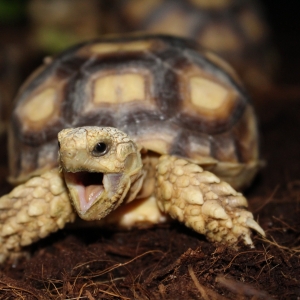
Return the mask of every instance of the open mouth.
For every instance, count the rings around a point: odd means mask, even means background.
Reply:
[[[105,190],[103,182],[104,180],[104,173],[93,173],[82,171],[84,172],[75,172],[77,173],[66,172],[64,173],[66,182],[69,189],[72,197],[78,201],[75,201],[79,204],[81,213],[84,213],[99,199]]]
[[[123,189],[122,188],[122,173],[102,173],[82,171],[73,173],[71,172],[63,171],[64,173],[65,181],[76,209],[81,217],[85,216],[93,205],[97,203],[97,210],[94,209],[94,218],[98,219],[104,217],[108,206],[113,207],[113,203],[117,201],[121,197]]]

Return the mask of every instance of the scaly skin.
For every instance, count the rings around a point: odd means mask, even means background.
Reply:
[[[96,127],[88,126],[78,128],[62,130],[59,134],[58,138],[60,145],[59,158],[61,169],[64,175],[66,184],[70,193],[71,198],[78,215],[83,219],[88,221],[95,220],[100,220],[117,208],[123,202],[127,203],[135,199],[142,186],[145,174],[143,167],[141,155],[138,147],[126,134],[114,128],[106,127]],[[88,186],[83,183],[89,179],[86,173],[99,175],[99,181]],[[104,152],[95,150],[100,142],[106,146]],[[102,173],[104,178],[100,178]]]
[[[195,164],[174,156],[164,155],[160,157],[157,169],[157,175],[156,194],[159,207],[164,212],[169,213],[171,217],[178,220],[199,233],[206,235],[207,239],[214,242],[219,242],[232,245],[236,244],[239,238],[243,239],[245,244],[253,247],[253,243],[250,237],[250,227],[265,236],[263,229],[254,221],[252,213],[245,209],[248,205],[246,200],[241,193],[236,192],[231,186],[217,177],[212,173],[204,170],[199,166]]]
[[[234,246],[239,239],[243,239],[245,244],[253,246],[250,236],[250,227],[264,236],[264,232],[254,220],[252,214],[246,210],[247,200],[227,183],[221,180],[212,173],[204,170],[199,166],[184,159],[168,155],[162,155],[158,161],[155,179],[156,192],[154,198],[152,182],[145,174],[153,174],[154,163],[146,163],[143,169],[140,148],[122,132],[114,128],[94,127],[83,127],[63,130],[59,135],[60,149],[60,168],[51,170],[40,176],[34,177],[16,188],[10,193],[0,198],[0,263],[8,257],[21,252],[23,247],[64,227],[66,223],[76,220],[71,202],[80,217],[86,221],[101,220],[107,215],[114,211],[111,220],[117,224],[129,227],[153,222],[157,223],[167,221],[164,214],[168,214],[198,232],[205,235],[211,241],[215,241]],[[96,150],[99,142],[108,145],[106,151]],[[124,209],[116,210],[122,202]],[[109,223],[110,214],[103,223]],[[144,181],[150,189],[142,187]],[[128,203],[138,198],[138,202]],[[153,214],[148,217],[150,208]],[[151,160],[156,163],[157,159]]]
[[[51,233],[63,228],[66,223],[75,221],[75,214],[71,205],[62,176],[59,174],[58,169],[53,169],[40,176],[32,178],[25,183],[12,190],[12,192],[0,198],[0,262],[3,262],[7,257],[16,255],[22,251],[22,247],[29,245],[38,240],[47,236]]]

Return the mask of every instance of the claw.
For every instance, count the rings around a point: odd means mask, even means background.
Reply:
[[[251,218],[247,218],[246,223],[247,226],[253,229],[259,233],[263,236],[265,236],[265,232],[264,231],[258,224],[255,220]]]
[[[250,246],[252,248],[254,248],[253,242],[252,239],[251,239],[249,234],[247,234],[243,236],[244,244]]]

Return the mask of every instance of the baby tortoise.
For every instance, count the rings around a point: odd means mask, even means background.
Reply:
[[[0,198],[0,252],[2,261],[12,254],[22,251],[22,247],[42,238],[74,221],[77,214],[85,221],[101,220],[101,224],[111,224],[125,228],[140,227],[167,221],[169,215],[212,240],[234,246],[240,238],[248,245],[253,246],[250,236],[251,227],[264,236],[264,232],[247,209],[247,202],[243,195],[235,190],[244,187],[250,183],[260,166],[256,118],[252,106],[233,70],[223,61],[212,53],[200,51],[196,43],[186,39],[157,35],[144,35],[113,38],[103,38],[76,46],[66,51],[52,61],[47,60],[25,83],[18,94],[9,134],[10,181],[19,184],[11,193]]]

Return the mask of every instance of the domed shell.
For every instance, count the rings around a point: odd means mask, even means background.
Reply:
[[[250,85],[268,83],[271,79],[274,72],[275,56],[273,48],[271,45],[269,28],[265,21],[258,1],[249,0],[136,0],[115,0],[115,5],[111,10],[111,14],[104,14],[108,17],[105,23],[107,32],[118,32],[145,31],[155,33],[172,34],[195,39],[205,48],[212,50],[232,64],[242,78]]]
[[[256,120],[251,106],[233,70],[224,62],[212,53],[200,51],[199,47],[194,41],[166,36],[155,35],[153,36],[134,36],[118,38],[104,38],[76,46],[65,52],[52,61],[46,60],[45,64],[32,75],[22,87],[16,99],[16,106],[13,113],[9,139],[10,169],[11,180],[17,182],[57,165],[57,134],[61,129],[88,125],[101,126],[111,126],[122,130],[147,149],[160,153],[170,153],[196,160],[204,156],[225,162],[246,163],[257,160],[258,156]]]

